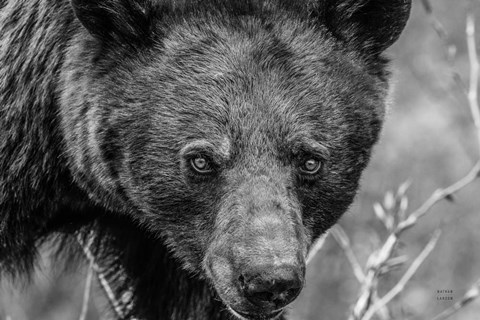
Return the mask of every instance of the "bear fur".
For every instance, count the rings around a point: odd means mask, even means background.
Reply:
[[[411,0],[246,0],[169,1],[165,0],[0,0],[0,269],[4,276],[28,273],[34,265],[39,245],[53,238],[65,252],[76,252],[79,242],[92,241],[91,249],[118,296],[132,292],[123,319],[234,319],[271,319],[280,317],[285,306],[295,298],[304,282],[305,258],[312,242],[332,226],[351,204],[381,128],[388,89],[388,61],[381,53],[397,40],[408,19]],[[272,288],[258,288],[279,278],[295,280],[272,299]]]

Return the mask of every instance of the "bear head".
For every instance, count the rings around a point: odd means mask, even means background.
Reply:
[[[77,183],[98,203],[129,217],[142,228],[165,243],[185,270],[208,281],[228,308],[239,317],[249,319],[274,319],[299,293],[304,283],[306,255],[312,242],[334,224],[350,205],[358,188],[359,180],[381,128],[388,89],[387,60],[381,54],[398,38],[408,19],[411,0],[235,1],[71,0],[81,31],[79,37],[71,40],[61,83],[62,124],[68,147],[69,164]]]

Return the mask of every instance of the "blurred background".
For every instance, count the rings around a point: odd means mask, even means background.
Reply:
[[[363,267],[371,253],[382,245],[388,233],[375,216],[372,207],[375,202],[381,202],[386,191],[395,190],[406,180],[412,181],[408,194],[410,213],[426,200],[436,188],[448,186],[466,174],[479,158],[476,136],[466,96],[453,76],[452,70],[456,70],[464,83],[468,84],[469,64],[465,32],[466,11],[479,13],[479,6],[471,6],[472,0],[432,0],[434,14],[448,32],[443,41],[432,27],[431,21],[419,0],[414,0],[412,16],[402,37],[389,51],[393,59],[394,87],[391,104],[380,142],[375,149],[370,166],[363,176],[362,188],[353,206],[340,222],[352,242],[352,247]],[[407,255],[412,261],[421,251],[437,228],[441,228],[443,232],[437,246],[397,298],[389,305],[394,319],[429,319],[461,299],[467,289],[480,278],[480,179],[457,194],[453,203],[445,201],[438,204],[418,224],[403,235],[398,254]],[[73,272],[61,273],[46,257],[31,283],[22,286],[3,283],[0,289],[0,320],[52,320],[79,319],[87,268],[80,267]],[[306,288],[290,310],[291,320],[346,320],[351,307],[358,297],[360,287],[342,249],[330,235],[321,250],[309,265]],[[87,320],[99,320],[107,308],[105,300],[98,288],[94,288],[95,294],[89,305]],[[480,320],[480,298],[448,319]],[[380,297],[395,284],[407,268],[402,268],[381,278]],[[439,300],[438,290],[451,290],[451,300]],[[453,60],[448,58],[447,45],[456,48]],[[480,18],[476,13],[478,33],[480,39]]]
[[[457,49],[452,66],[459,74],[464,83],[468,85],[469,63],[465,30],[467,10],[476,10],[477,42],[480,37],[480,21],[478,6],[471,8],[472,1],[458,0],[431,0],[434,14],[448,34],[443,41],[434,30],[421,2],[417,0],[413,2],[412,16],[402,37],[389,51],[393,59],[394,87],[391,104],[381,139],[374,152],[370,166],[363,176],[362,188],[352,208],[342,219],[340,223],[349,236],[361,265],[365,266],[368,256],[384,242],[387,234],[383,226],[376,217],[372,208],[373,203],[383,201],[384,193],[389,190],[395,191],[404,181],[411,180],[411,186],[408,193],[410,212],[415,209],[427,199],[436,188],[448,186],[462,177],[472,168],[479,156],[475,130],[469,108],[467,97],[453,77],[447,46],[453,46]],[[440,227],[444,231],[436,247],[403,291],[390,305],[395,319],[431,319],[443,310],[462,298],[467,289],[480,278],[480,179],[457,194],[454,203],[443,201],[436,206],[417,225],[402,236],[403,241],[398,253],[407,255],[412,260],[419,254],[431,237],[434,230]],[[308,267],[307,286],[292,310],[293,320],[329,320],[346,319],[351,306],[358,297],[360,287],[342,250],[332,237],[328,237],[324,246]],[[462,320],[480,320],[480,299],[467,306],[449,319]],[[404,268],[381,278],[380,297],[391,288],[405,272]],[[453,290],[452,300],[437,300],[437,290]]]

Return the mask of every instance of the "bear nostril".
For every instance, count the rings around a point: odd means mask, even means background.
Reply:
[[[267,302],[275,302],[279,299],[275,297],[274,293],[266,291],[256,292],[252,292],[252,290],[248,296],[247,294],[247,298],[252,302],[255,304]]]
[[[303,282],[293,268],[276,268],[278,269],[269,268],[268,271],[257,273],[253,276],[247,273],[243,274],[239,277],[239,285],[245,297],[253,304],[259,307],[265,307],[277,309],[285,306],[296,298],[301,291]]]
[[[245,289],[245,279],[243,275],[240,275],[238,279],[240,285],[240,289],[243,290]]]

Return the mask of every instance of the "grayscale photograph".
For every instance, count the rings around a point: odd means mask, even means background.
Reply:
[[[480,320],[480,0],[0,0],[0,320]]]

